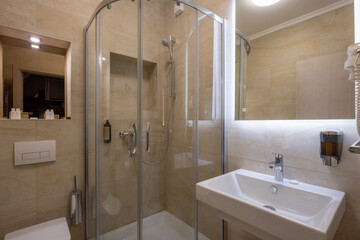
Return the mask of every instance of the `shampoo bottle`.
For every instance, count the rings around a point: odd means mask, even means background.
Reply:
[[[107,121],[106,119],[106,123],[104,125],[104,143],[110,143],[111,141],[111,125],[108,119]]]

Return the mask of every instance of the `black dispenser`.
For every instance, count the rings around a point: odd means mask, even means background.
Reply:
[[[106,123],[104,125],[104,143],[111,143],[111,125],[109,121],[110,120],[106,120]]]
[[[323,160],[323,164],[327,166],[336,166],[340,163],[340,159],[342,151],[343,139],[343,132],[340,130],[328,130],[326,131],[321,131],[320,134],[320,139],[321,143],[320,148],[320,156]]]

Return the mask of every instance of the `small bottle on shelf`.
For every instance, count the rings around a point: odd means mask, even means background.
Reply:
[[[49,114],[49,116],[50,114],[49,119],[54,120],[54,111],[55,110],[51,109]]]
[[[44,119],[47,119],[48,121],[50,113],[48,109],[47,108],[44,115]]]
[[[11,111],[9,115],[10,119],[14,119],[17,117],[15,116],[16,114],[15,108],[11,108]]]
[[[17,120],[21,119],[21,113],[20,108],[16,108],[16,115],[15,113],[16,118],[14,119],[19,119]]]

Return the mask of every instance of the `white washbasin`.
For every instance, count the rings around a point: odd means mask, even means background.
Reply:
[[[345,210],[345,193],[340,191],[316,186],[299,182],[294,184],[287,179],[281,182],[275,181],[273,176],[258,173],[242,169],[234,171],[196,184],[196,193],[197,199],[217,209],[224,214],[244,224],[244,229],[260,237],[298,240],[309,239],[318,240],[333,239],[335,233]],[[277,193],[273,194],[271,189],[274,185],[277,189]]]

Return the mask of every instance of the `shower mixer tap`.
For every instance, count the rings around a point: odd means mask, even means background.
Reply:
[[[128,152],[130,156],[130,157],[134,157],[136,153],[136,127],[135,122],[132,122],[129,128],[129,131],[121,131],[119,132],[119,136],[122,138],[128,137]]]

